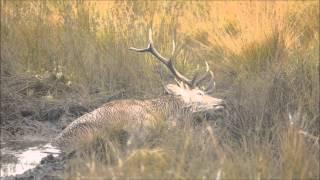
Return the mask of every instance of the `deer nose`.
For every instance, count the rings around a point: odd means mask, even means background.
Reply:
[[[224,100],[220,99],[216,105],[214,105],[215,109],[218,110],[223,110],[226,106],[226,104]]]

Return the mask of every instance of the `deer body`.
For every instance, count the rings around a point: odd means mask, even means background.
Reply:
[[[170,96],[163,96],[159,98],[155,99],[142,101],[143,100],[118,100],[111,102],[107,103],[95,110],[82,116],[75,120],[67,127],[63,130],[60,134],[53,142],[54,145],[61,147],[65,147],[73,143],[71,142],[77,141],[81,138],[89,137],[102,131],[107,128],[116,129],[120,129],[125,131],[132,135],[136,135],[143,132],[147,129],[152,127],[157,120],[167,117],[171,115],[172,116],[182,110],[183,105],[181,101],[169,95]]]

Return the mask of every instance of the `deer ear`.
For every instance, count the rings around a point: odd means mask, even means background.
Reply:
[[[168,94],[175,95],[181,95],[182,91],[181,93],[181,88],[178,86],[173,84],[169,84],[165,86],[165,89]]]

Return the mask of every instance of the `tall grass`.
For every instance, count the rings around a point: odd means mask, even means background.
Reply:
[[[203,124],[196,128],[190,125],[187,120],[181,124],[182,128],[171,130],[160,128],[154,132],[153,137],[138,150],[123,150],[116,140],[94,142],[102,151],[84,151],[84,160],[79,159],[71,164],[66,176],[90,177],[107,176],[118,178],[131,177],[150,178],[156,176],[163,178],[188,178],[192,179],[233,178],[248,178],[252,179],[271,178],[319,178],[319,136],[320,132],[319,93],[319,1],[297,2],[204,2],[130,1],[121,3],[110,1],[67,1],[2,1],[1,30],[1,77],[17,77],[22,74],[33,76],[42,77],[49,72],[56,75],[61,72],[65,78],[65,83],[71,82],[71,88],[88,98],[99,92],[103,95],[123,91],[126,97],[143,99],[157,96],[162,93],[162,81],[170,82],[172,79],[167,71],[148,55],[136,54],[127,50],[129,46],[142,47],[147,46],[147,30],[153,28],[155,46],[166,56],[170,55],[172,38],[176,40],[178,52],[175,62],[178,69],[190,77],[196,71],[202,72],[205,60],[215,72],[217,87],[214,95],[225,98],[229,105],[229,114],[214,127]],[[116,157],[115,161],[102,161],[95,157]],[[10,91],[10,87],[5,83],[1,87]],[[308,137],[300,132],[308,132]],[[89,142],[88,148],[92,147]]]

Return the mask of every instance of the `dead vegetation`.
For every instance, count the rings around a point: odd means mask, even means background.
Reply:
[[[128,47],[134,45],[143,47],[147,41],[147,30],[152,26],[159,51],[166,55],[171,49],[170,42],[174,37],[177,41],[177,69],[188,76],[195,73],[194,67],[207,61],[215,73],[217,87],[214,95],[225,99],[228,103],[229,113],[220,120],[212,122],[202,121],[195,126],[192,119],[186,118],[178,123],[174,129],[160,123],[152,132],[144,143],[140,144],[138,149],[126,149],[122,142],[124,134],[111,129],[105,134],[99,134],[89,142],[83,142],[83,146],[69,163],[65,173],[65,179],[77,177],[81,178],[108,177],[118,179],[129,178],[194,179],[267,179],[271,178],[292,179],[319,179],[319,126],[320,122],[319,103],[319,1],[297,2],[170,2],[148,2],[144,1],[119,3],[115,2],[76,2],[56,1],[30,2],[1,1],[3,6],[1,20],[1,133],[24,132],[18,128],[30,128],[34,131],[40,130],[45,134],[44,123],[52,120],[49,129],[55,124],[58,131],[65,125],[83,112],[89,111],[110,100],[122,98],[135,98],[144,99],[157,96],[163,92],[161,81],[170,82],[172,78],[148,56],[142,56],[128,52]],[[199,67],[198,72],[204,71]]]

